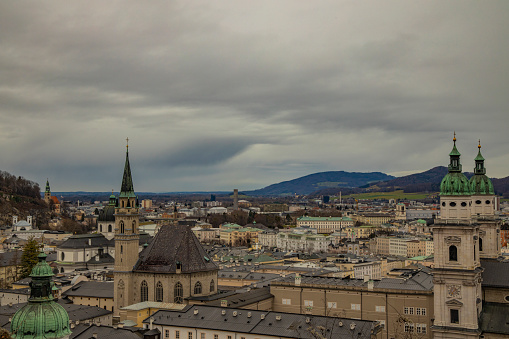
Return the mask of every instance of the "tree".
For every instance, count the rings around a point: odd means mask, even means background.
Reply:
[[[29,276],[33,267],[38,263],[39,245],[38,243],[32,236],[25,245],[23,249],[21,260],[21,279],[25,278]]]

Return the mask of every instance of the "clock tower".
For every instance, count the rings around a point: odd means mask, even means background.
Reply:
[[[139,257],[139,203],[134,191],[129,160],[128,145],[127,146],[126,157],[122,182],[120,193],[115,205],[115,227],[114,231],[115,247],[115,259],[114,272],[115,288],[114,295],[115,305],[114,314],[118,315],[119,308],[133,304],[134,292],[132,282],[131,272]]]
[[[432,327],[434,334],[434,338],[444,339],[469,338],[479,338],[480,332],[478,324],[478,319],[482,309],[481,294],[481,277],[482,269],[480,265],[479,240],[480,226],[471,217],[471,187],[469,181],[462,172],[460,160],[460,154],[456,147],[456,137],[453,138],[453,149],[450,154],[450,163],[448,167],[448,173],[442,180],[440,189],[441,215],[434,224],[433,230],[435,254],[434,283],[434,323]]]

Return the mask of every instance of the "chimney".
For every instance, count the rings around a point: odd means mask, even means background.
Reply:
[[[373,291],[374,287],[374,282],[373,280],[369,280],[368,283],[368,289],[369,291]]]
[[[31,226],[32,224],[32,216],[27,216],[27,221]]]
[[[228,307],[228,303],[227,300],[223,300],[225,299],[221,300],[221,307]]]
[[[295,279],[295,284],[296,286],[300,286],[301,284],[301,276],[297,273],[296,272]]]
[[[153,317],[150,317],[149,320],[149,329],[152,330],[153,328]],[[197,311],[195,308],[195,312]]]
[[[98,338],[98,337],[97,333],[93,333],[92,336],[94,338]]]
[[[13,225],[15,225],[18,221],[18,216],[13,216]]]
[[[234,189],[233,200],[233,208],[234,210],[238,210],[238,189]]]

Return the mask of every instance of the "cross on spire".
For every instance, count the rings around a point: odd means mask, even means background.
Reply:
[[[127,136],[126,141],[126,148],[128,149],[129,146],[128,145],[129,138]]]

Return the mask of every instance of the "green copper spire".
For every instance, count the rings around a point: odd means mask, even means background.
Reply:
[[[440,187],[440,195],[469,195],[471,194],[469,182],[468,180],[462,172],[462,167],[460,161],[460,154],[456,147],[456,136],[454,132],[453,144],[453,148],[449,155],[450,157],[450,163],[448,166],[448,173],[442,180]]]
[[[121,188],[119,197],[135,197],[132,178],[131,173],[129,160],[128,149],[128,145],[127,143],[126,157],[124,170]],[[127,140],[128,143],[128,137],[126,140]]]
[[[49,180],[47,179],[45,191],[46,193],[50,193],[50,189]]]
[[[491,195],[495,194],[493,185],[490,179],[486,175],[486,169],[484,166],[484,159],[481,153],[480,149],[481,149],[480,141],[479,139],[478,149],[478,153],[475,159],[474,175],[469,181],[471,193],[477,195],[484,194]]]
[[[54,286],[52,279],[53,273],[51,268],[46,261],[46,255],[42,252],[38,255],[39,261],[34,267],[30,275],[32,279],[30,284],[31,292],[30,297],[27,304],[17,311],[13,317],[11,324],[12,338],[46,339],[51,338],[67,338],[71,333],[69,326],[69,316],[63,307],[54,301],[52,293]]]

